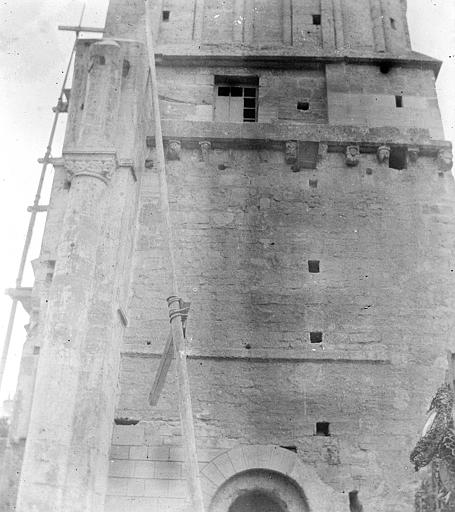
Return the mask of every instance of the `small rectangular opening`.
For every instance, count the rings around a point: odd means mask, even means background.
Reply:
[[[298,110],[307,111],[309,110],[310,106],[309,102],[305,101],[301,102],[298,102],[297,104],[297,108]]]
[[[168,22],[170,19],[170,11],[166,10],[163,10],[162,13],[162,21],[164,22]]]
[[[396,107],[399,108],[403,108],[403,96],[401,95],[396,95],[395,98]]]
[[[393,30],[396,30],[397,28],[396,24],[396,20],[394,18],[390,18],[390,24]]]
[[[330,423],[326,422],[317,422],[316,425],[316,431],[315,435],[320,436],[326,436],[326,437],[330,436]]]
[[[310,332],[310,342],[313,344],[317,344],[322,343],[323,339],[323,333],[321,332]]]
[[[398,147],[394,148],[391,148],[389,159],[389,168],[398,170],[402,170],[407,168],[407,152],[406,148],[402,147]]]
[[[35,355],[39,355],[40,353],[40,346],[34,346],[33,349],[33,354]]]
[[[313,14],[312,17],[313,25],[321,25],[321,15],[319,14]]]
[[[292,452],[297,453],[297,447],[295,446],[279,446],[284,449]]]
[[[316,179],[311,179],[310,178],[309,183],[310,188],[317,188],[318,184],[318,180]]]
[[[140,421],[136,419],[126,418],[120,417],[122,418],[116,418],[114,419],[114,423],[117,425],[137,425],[139,422]]]
[[[308,263],[308,268],[310,273],[319,273],[320,271],[320,264],[319,260],[309,260]]]

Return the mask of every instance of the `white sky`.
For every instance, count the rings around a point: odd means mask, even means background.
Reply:
[[[3,147],[2,166],[0,173],[0,237],[3,249],[0,256],[0,352],[7,325],[11,301],[2,291],[14,285],[29,218],[25,208],[33,203],[41,166],[35,161],[44,155],[53,115],[51,109],[56,103],[67,62],[73,42],[73,34],[56,30],[58,25],[77,25],[83,5],[83,0],[2,0],[0,7],[0,97],[2,101],[0,115],[0,138]],[[408,17],[414,50],[436,57],[444,62],[438,81],[438,92],[447,139],[455,141],[455,0],[408,0]],[[6,376],[0,401],[14,392],[19,357],[25,336],[24,326],[29,320],[19,305]],[[108,0],[87,0],[83,25],[103,27]],[[38,256],[42,222],[38,222],[29,260]],[[61,156],[62,129],[60,130],[54,144],[53,156]],[[24,286],[32,284],[31,266],[28,262]],[[47,203],[47,197],[43,197],[42,205]],[[49,166],[49,179],[53,174]],[[44,219],[44,214],[38,214],[39,218]]]

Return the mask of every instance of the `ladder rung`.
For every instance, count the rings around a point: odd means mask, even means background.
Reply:
[[[31,206],[27,207],[27,211],[30,212],[36,211],[37,212],[47,212],[48,210],[48,205],[39,205],[35,207],[33,206]]]

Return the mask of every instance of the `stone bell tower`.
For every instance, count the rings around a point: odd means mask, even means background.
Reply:
[[[185,332],[201,484],[206,512],[283,511],[346,512],[360,502],[366,512],[412,512],[418,483],[409,461],[429,399],[444,378],[448,350],[453,350],[455,204],[451,148],[444,138],[434,83],[441,63],[411,50],[404,0],[155,0],[153,20],[161,112],[178,280],[183,299],[192,302]],[[148,92],[144,0],[111,0],[103,39],[78,42],[63,158],[54,160],[55,179],[36,276],[34,322],[25,345],[10,443],[26,441],[17,499],[17,512],[180,511],[189,510],[175,376],[172,365],[157,404],[152,407],[148,399],[170,327],[165,300],[169,290],[152,109]]]

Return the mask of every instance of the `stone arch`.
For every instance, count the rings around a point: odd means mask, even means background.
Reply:
[[[256,475],[261,471],[273,474],[295,486],[299,490],[308,512],[349,512],[349,505],[347,497],[342,494],[335,492],[333,488],[322,482],[314,469],[303,463],[295,453],[274,445],[241,445],[216,457],[201,470],[201,480],[206,508],[211,512],[229,512],[229,506],[223,511],[224,503],[220,510],[214,510],[212,505],[216,503],[220,495],[230,482],[242,481],[242,477]]]

